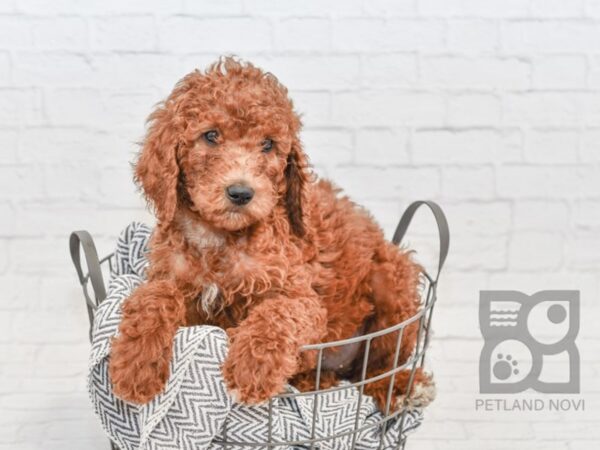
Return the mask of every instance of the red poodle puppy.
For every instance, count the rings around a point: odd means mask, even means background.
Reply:
[[[341,339],[389,327],[414,315],[419,307],[419,268],[408,255],[387,241],[369,214],[338,192],[328,181],[318,181],[310,171],[299,137],[301,123],[286,90],[273,75],[227,57],[203,72],[195,71],[182,79],[167,99],[149,117],[150,126],[135,169],[135,177],[155,211],[158,223],[151,239],[147,280],[125,301],[119,335],[113,340],[110,369],[115,395],[134,403],[146,403],[163,390],[168,377],[174,335],[179,327],[206,324],[225,328],[231,341],[223,371],[227,385],[241,403],[259,403],[282,391],[289,380],[303,390],[314,388],[315,354],[299,351],[302,345]],[[369,378],[391,369],[397,337],[389,335],[372,341],[369,359]],[[406,361],[415,347],[416,323],[404,331],[399,362]],[[383,409],[388,379],[366,385],[365,393],[373,395]],[[401,397],[407,389],[408,371],[395,376],[394,394]],[[359,376],[362,359],[359,353],[343,375],[351,379]],[[321,375],[321,389],[335,383],[340,375],[330,368]],[[429,383],[428,377],[417,371],[416,382]]]

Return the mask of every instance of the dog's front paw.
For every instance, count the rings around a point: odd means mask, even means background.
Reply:
[[[227,358],[223,366],[223,373],[228,390],[234,401],[252,405],[264,403],[272,397],[284,391],[288,379],[294,374],[297,368],[297,349],[281,349],[274,345],[266,345],[262,342],[248,338],[241,333],[236,334],[230,345]]]
[[[415,382],[412,389],[411,395],[407,396],[405,395],[401,395],[396,398],[396,402],[397,408],[410,410],[419,409],[423,409],[435,400],[437,391],[435,383],[431,377],[428,377],[419,382]]]
[[[163,348],[163,339],[156,335],[150,335],[134,339],[121,335],[115,338],[112,344],[111,355],[109,363],[109,372],[113,387],[113,393],[121,399],[134,404],[143,404],[147,403],[164,390],[170,372],[169,363],[171,356],[171,347]]]
[[[171,281],[158,280],[146,283],[138,287],[122,306],[123,317],[119,326],[119,333],[112,341],[109,365],[109,373],[113,386],[113,391],[116,396],[128,402],[139,404],[147,403],[163,390],[169,377],[172,353],[173,339],[179,325],[183,323],[185,311],[183,296]]]

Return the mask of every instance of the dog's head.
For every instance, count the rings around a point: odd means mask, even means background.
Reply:
[[[302,211],[303,187],[307,180],[307,162],[298,137],[301,124],[286,91],[274,76],[251,65],[241,63],[231,58],[225,58],[216,63],[205,72],[194,71],[181,80],[170,95],[149,117],[149,129],[135,168],[135,176],[149,202],[153,205],[160,225],[171,223],[180,209],[187,208],[212,227],[226,231],[236,231],[267,218],[278,204],[286,208],[292,232],[300,236],[304,234]]]

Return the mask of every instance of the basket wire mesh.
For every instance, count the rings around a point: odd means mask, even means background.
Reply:
[[[355,450],[358,435],[371,429],[387,430],[392,421],[399,421],[398,434],[395,439],[396,449],[404,448],[407,439],[403,435],[408,410],[406,406],[417,369],[424,367],[426,351],[429,343],[432,316],[437,297],[437,285],[440,272],[447,256],[449,245],[449,231],[444,213],[436,203],[429,201],[418,201],[410,205],[403,215],[397,228],[392,242],[399,246],[417,209],[423,205],[428,206],[436,219],[440,241],[439,261],[435,277],[424,271],[421,276],[422,280],[421,307],[415,315],[400,323],[384,329],[347,339],[303,346],[300,352],[316,352],[315,390],[303,392],[285,392],[268,400],[268,430],[266,442],[241,442],[227,439],[227,422],[222,431],[223,440],[212,441],[226,450],[237,448],[263,448],[268,449],[298,447],[312,450],[320,448],[320,444],[326,441],[347,437],[351,438],[351,450]],[[115,266],[114,253],[99,259],[91,235],[86,231],[77,231],[71,234],[70,243],[71,255],[84,293],[90,324],[90,339],[95,310],[106,295],[103,273],[113,274]],[[358,389],[358,400],[354,429],[325,436],[318,436],[316,430],[317,412],[321,396],[335,391],[354,388]],[[279,399],[309,397],[313,398],[313,407],[309,439],[294,441],[278,441],[273,439],[273,404]],[[345,346],[356,346],[357,344],[363,347],[362,360],[359,380],[320,390],[324,350],[334,347],[340,349]],[[389,380],[385,406],[381,419],[359,427],[360,412],[366,385],[386,378]],[[396,333],[393,361],[391,369],[367,379],[367,371],[372,340]],[[407,388],[404,394],[404,406],[391,411],[394,381],[397,374],[405,370],[410,370]],[[399,364],[399,358],[405,329],[411,325],[418,327],[415,349],[406,361]],[[80,255],[80,245],[83,249],[88,272],[83,272]],[[385,433],[381,431],[378,449],[383,449]],[[111,449],[119,450],[112,442]]]

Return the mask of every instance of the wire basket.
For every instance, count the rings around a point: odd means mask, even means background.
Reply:
[[[385,329],[347,339],[303,346],[301,352],[316,352],[315,390],[308,392],[286,392],[272,398],[268,404],[268,438],[266,442],[238,442],[228,439],[226,425],[222,432],[222,440],[212,442],[226,449],[241,448],[264,448],[268,449],[289,448],[319,449],[324,441],[348,437],[351,441],[351,449],[354,450],[359,435],[371,429],[386,430],[391,421],[399,421],[398,435],[395,441],[396,448],[404,448],[406,443],[404,432],[407,408],[400,408],[390,411],[394,379],[397,373],[404,370],[410,370],[407,392],[411,392],[416,369],[424,366],[425,356],[429,341],[433,309],[436,301],[437,282],[449,250],[449,231],[446,218],[442,210],[436,203],[429,201],[419,201],[411,204],[404,213],[393,236],[392,242],[399,246],[419,206],[425,205],[431,210],[437,223],[440,247],[438,266],[434,277],[424,270],[422,274],[422,304],[418,312],[407,320]],[[106,297],[105,279],[114,272],[114,253],[99,259],[91,234],[86,231],[75,231],[70,236],[70,251],[85,298],[90,325],[90,339],[94,317],[94,313],[98,306]],[[304,396],[313,396],[313,411],[310,438],[297,441],[277,441],[272,437],[273,421],[273,403],[278,398],[298,398]],[[325,436],[316,436],[316,420],[319,401],[324,394],[339,390],[357,388],[359,395],[354,429]],[[330,348],[342,349],[348,345],[353,353],[362,348],[362,363],[359,380],[320,390],[324,351]],[[389,382],[385,410],[380,420],[358,427],[360,407],[363,401],[363,394],[365,385],[387,378]],[[392,369],[371,378],[366,377],[371,343],[374,339],[395,334],[396,343]],[[399,364],[399,358],[404,330],[411,324],[418,327],[417,339],[414,351],[407,360]],[[80,248],[83,248],[88,272],[84,273],[81,262]],[[382,431],[378,449],[383,449],[384,441]],[[118,450],[115,444],[111,443],[111,449]]]

